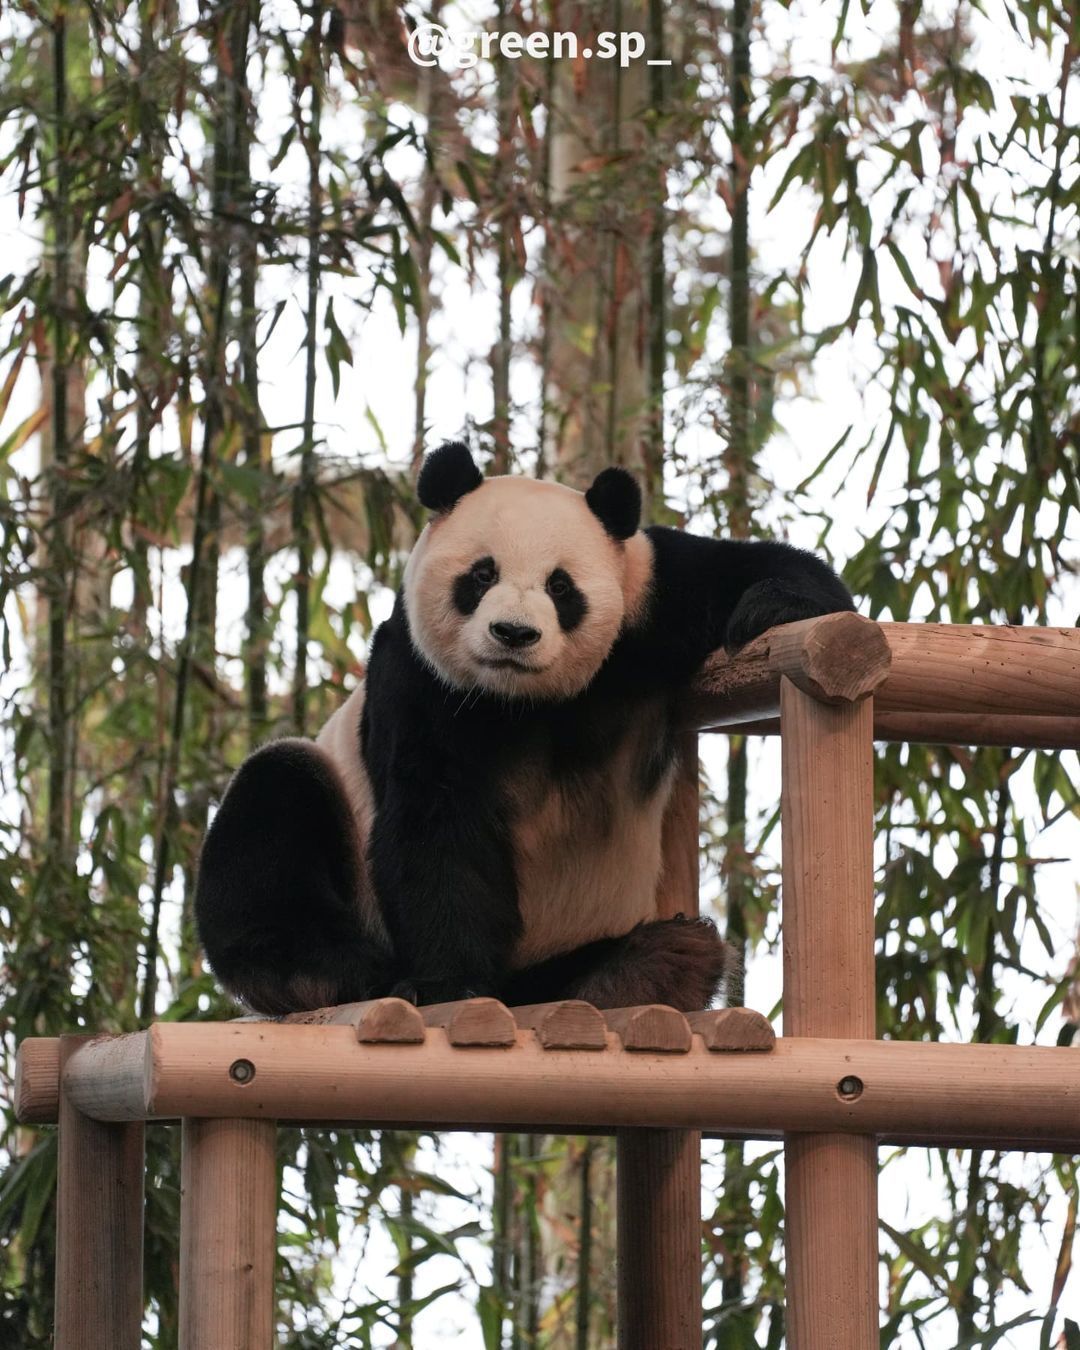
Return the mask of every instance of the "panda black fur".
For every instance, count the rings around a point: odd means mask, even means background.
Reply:
[[[676,767],[676,700],[711,650],[737,648],[775,624],[853,608],[849,592],[823,561],[782,543],[707,539],[660,526],[639,531],[640,491],[622,469],[605,469],[585,495],[556,484],[511,477],[484,480],[465,447],[454,442],[427,456],[417,486],[421,502],[436,513],[411,554],[393,613],[374,635],[366,679],[314,741],[273,741],[249,758],[232,781],[204,844],[195,904],[201,940],[221,984],[254,1009],[273,1014],[396,993],[424,1003],[490,993],[516,1004],[573,996],[607,1007],[656,1001],[688,1009],[708,1006],[724,973],[725,946],[708,920],[655,919],[662,818]]]

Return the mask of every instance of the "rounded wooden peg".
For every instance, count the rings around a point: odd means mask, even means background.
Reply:
[[[570,1049],[603,1050],[607,1046],[606,1029],[603,1017],[593,1005],[579,1000],[565,1000],[557,1002],[516,1007],[511,1010],[517,1027],[534,1031],[538,1042],[544,1049]]]
[[[509,1010],[498,999],[483,997],[449,1003],[425,1006],[417,1009],[426,1027],[444,1027],[449,1044],[460,1047],[508,1047],[516,1044],[516,1024]]]
[[[629,1050],[674,1053],[687,1053],[692,1046],[692,1034],[686,1017],[676,1009],[663,1005],[653,1004],[630,1008],[606,1010],[603,1015],[608,1028],[619,1036],[625,1049]]]
[[[360,1005],[358,1015],[354,1023],[358,1042],[366,1043],[422,1044],[425,1037],[424,1021],[416,1007],[402,998],[389,997]]]
[[[707,1050],[720,1052],[766,1052],[774,1049],[776,1041],[775,1033],[770,1023],[759,1011],[743,1008],[724,1009],[690,1013],[687,1018],[692,1031],[701,1035]]]

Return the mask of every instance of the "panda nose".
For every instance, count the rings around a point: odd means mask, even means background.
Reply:
[[[489,630],[498,641],[509,648],[516,649],[530,646],[536,643],[541,635],[540,630],[524,625],[508,622],[494,622],[489,625]]]

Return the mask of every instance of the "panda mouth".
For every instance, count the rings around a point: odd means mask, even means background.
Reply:
[[[509,657],[503,658],[479,658],[479,664],[488,668],[501,670],[510,669],[523,673],[537,674],[542,673],[547,668],[534,666]]]

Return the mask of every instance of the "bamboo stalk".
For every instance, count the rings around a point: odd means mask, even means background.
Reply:
[[[322,226],[323,197],[320,173],[322,95],[322,0],[313,0],[307,59],[310,82],[310,111],[304,143],[308,159],[307,291],[305,333],[305,385],[302,441],[298,479],[293,498],[293,525],[297,562],[294,585],[296,597],[296,653],[292,692],[294,729],[297,735],[305,735],[308,693],[307,658],[310,624],[310,599],[313,544],[310,523],[310,509],[315,480],[315,413],[317,338],[317,314],[321,273],[320,254]]]

